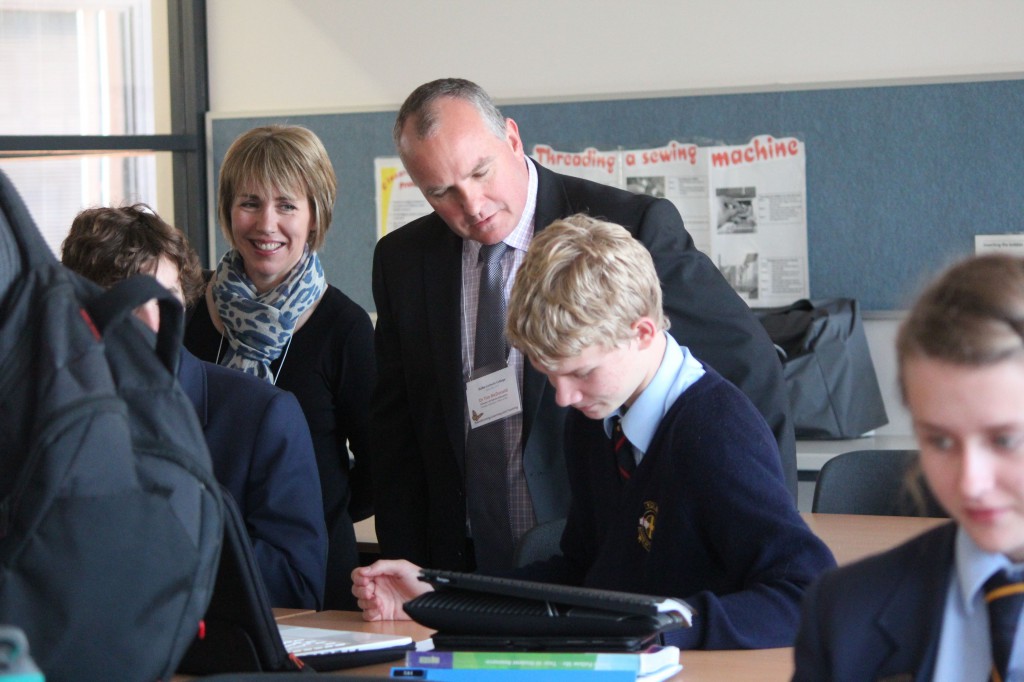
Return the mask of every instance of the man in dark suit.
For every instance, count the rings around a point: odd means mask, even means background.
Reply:
[[[745,392],[764,415],[779,442],[783,468],[793,496],[796,491],[795,444],[779,359],[763,328],[706,256],[696,250],[675,207],[668,202],[553,173],[528,160],[515,121],[503,118],[486,93],[470,81],[445,78],[419,87],[406,99],[395,123],[394,138],[406,169],[435,211],[382,238],[374,252],[373,289],[377,312],[376,343],[378,382],[372,401],[371,428],[377,535],[383,557],[405,558],[423,566],[456,569],[503,570],[511,565],[514,545],[524,528],[566,516],[569,494],[562,447],[564,409],[556,406],[547,382],[512,348],[508,358],[522,396],[522,411],[505,420],[507,474],[504,488],[482,491],[467,482],[467,433],[467,382],[473,374],[474,330],[480,272],[476,257],[482,246],[503,242],[510,245],[502,263],[506,296],[532,234],[556,219],[581,212],[623,225],[652,252],[661,281],[672,335]],[[509,529],[497,538],[481,537],[481,525],[473,525],[474,508],[489,504],[509,510]]]

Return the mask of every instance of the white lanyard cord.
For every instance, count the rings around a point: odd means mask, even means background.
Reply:
[[[286,358],[292,341],[294,337],[293,333],[289,338],[288,342],[281,357],[281,361],[277,371],[273,377],[272,384],[276,386],[277,381],[284,364]],[[225,336],[222,333],[221,335],[216,358],[216,364],[219,365]]]

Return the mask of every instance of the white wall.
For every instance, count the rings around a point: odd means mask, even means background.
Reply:
[[[647,0],[638,3],[619,0],[444,0],[435,3],[413,0],[207,0],[211,111],[218,113],[266,113],[396,108],[415,86],[441,76],[463,76],[482,84],[500,103],[696,92],[749,91],[855,85],[866,82],[979,80],[1024,74],[1024,0]],[[898,321],[892,316],[873,319],[867,311],[866,330],[891,421],[879,435],[910,435],[909,423],[898,396],[891,348]]]
[[[869,346],[889,420],[888,424],[875,430],[878,436],[909,436],[913,435],[909,414],[903,404],[898,385],[894,347],[901,314],[888,312],[884,313],[873,313],[869,312],[865,314],[864,327]]]
[[[417,84],[442,76],[460,75],[481,83],[499,102],[731,89],[756,90],[900,79],[969,79],[1024,72],[1024,1],[1012,0],[647,0],[638,3],[619,0],[440,0],[208,0],[211,110],[239,113],[396,107]]]

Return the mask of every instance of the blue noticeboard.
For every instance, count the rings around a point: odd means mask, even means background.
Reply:
[[[1024,232],[1024,200],[1019,195],[1024,166],[1024,79],[978,82],[884,86],[775,92],[504,105],[502,111],[517,121],[527,151],[540,142],[562,151],[657,147],[670,141],[739,144],[755,135],[794,136],[806,142],[807,163],[809,273],[812,298],[856,297],[865,311],[904,310],[924,281],[953,259],[973,252],[975,233]],[[376,227],[373,157],[395,155],[390,135],[396,111],[211,118],[209,146],[215,178],[226,149],[237,135],[256,125],[283,122],[308,126],[322,138],[338,174],[339,192],[334,221],[321,257],[329,280],[367,309],[373,311],[370,278]],[[215,257],[222,254],[226,245],[218,233]]]

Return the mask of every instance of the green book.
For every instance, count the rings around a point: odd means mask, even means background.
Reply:
[[[654,646],[642,652],[538,652],[516,651],[447,651],[407,652],[405,663],[407,667],[457,670],[462,669],[485,670],[485,669],[535,671],[556,670],[603,671],[631,671],[638,675],[645,675],[679,663],[680,650],[674,646]]]
[[[393,667],[391,671],[391,678],[398,678],[418,680],[436,680],[446,682],[636,682],[638,678],[631,670],[601,670],[597,671],[556,669],[544,670],[490,669],[433,668]]]

